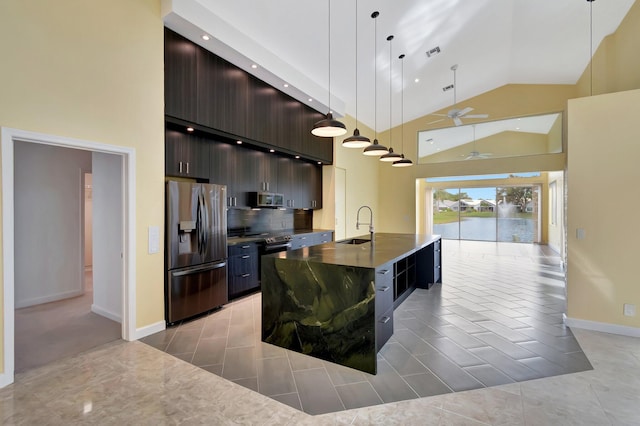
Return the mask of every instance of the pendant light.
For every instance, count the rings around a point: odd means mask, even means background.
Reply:
[[[403,151],[404,137],[404,59],[405,55],[401,54],[399,57],[402,65],[401,70],[401,147]],[[409,167],[413,165],[412,161],[404,156],[403,152],[400,157],[402,158],[391,165],[394,167]]]
[[[374,19],[374,127],[375,137],[373,143],[364,149],[363,154],[369,156],[380,156],[388,153],[389,152],[386,147],[380,144],[377,139],[377,22],[375,19],[379,16],[379,12],[375,10],[370,17]]]
[[[356,43],[355,48],[355,71],[356,111],[355,117],[356,121],[356,127],[354,130],[353,135],[344,139],[342,143],[342,147],[353,148],[364,148],[371,145],[370,139],[364,136],[360,135],[360,132],[358,128],[358,24],[358,1],[356,0],[355,17],[356,15],[355,30],[356,35],[355,40]]]
[[[401,155],[394,152],[391,146],[392,134],[392,68],[392,46],[391,42],[395,36],[391,35],[387,37],[387,41],[389,41],[389,94],[390,92],[389,101],[389,143],[390,145],[388,153],[381,156],[379,161],[386,162],[394,162],[399,160],[402,158]]]
[[[332,137],[344,135],[347,132],[346,127],[343,123],[333,118],[331,107],[331,30],[331,0],[328,0],[328,21],[329,25],[328,36],[329,41],[328,46],[329,58],[328,62],[329,66],[328,87],[329,96],[328,103],[329,111],[325,119],[323,119],[315,123],[311,132],[313,135],[321,137]]]

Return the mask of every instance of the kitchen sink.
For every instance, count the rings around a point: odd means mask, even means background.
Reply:
[[[370,242],[372,240],[367,239],[363,239],[355,238],[354,239],[350,239],[339,241],[338,243],[342,244],[346,244],[357,245]]]

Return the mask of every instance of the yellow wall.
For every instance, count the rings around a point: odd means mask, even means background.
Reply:
[[[367,205],[373,209],[375,231],[380,232],[379,225],[382,212],[379,207],[378,196],[378,157],[368,157],[362,154],[363,149],[348,148],[342,147],[342,141],[353,134],[355,126],[355,120],[350,115],[340,119],[347,127],[348,133],[342,137],[334,137],[334,164],[330,166],[323,166],[324,185],[323,190],[323,209],[314,212],[314,227],[325,229],[333,229],[335,225],[335,201],[334,172],[336,167],[346,169],[346,238],[368,234],[368,226],[361,226],[359,230],[355,228],[357,212],[360,206]],[[359,122],[359,128],[361,135],[368,137],[373,141],[373,130]],[[369,216],[368,210],[363,217],[361,212],[361,221],[369,221]]]
[[[574,151],[582,141],[575,136],[581,126],[600,129],[599,150],[586,148],[580,161],[590,165],[589,172],[593,177],[584,181],[581,175],[569,175],[570,186],[566,195],[569,200],[578,196],[578,206],[583,193],[590,194],[592,204],[594,192],[600,197],[603,193],[591,190],[591,182],[610,171],[621,179],[617,181],[620,192],[613,191],[614,199],[619,199],[629,183],[638,180],[638,175],[619,171],[608,161],[601,163],[603,145],[609,146],[618,142],[615,136],[620,130],[617,126],[610,131],[607,108],[616,102],[600,101],[598,109],[601,115],[585,118],[569,117],[570,125],[564,128],[565,140],[563,153],[510,158],[417,165],[408,169],[395,169],[386,164],[379,164],[379,204],[386,207],[381,212],[380,230],[387,232],[414,232],[427,226],[421,222],[417,226],[416,218],[424,212],[423,200],[415,196],[425,192],[427,186],[418,179],[428,177],[456,176],[535,171],[561,171],[568,167],[570,173],[578,158]],[[572,254],[585,255],[584,259],[572,259],[582,267],[581,261],[595,262],[588,271],[593,274],[584,286],[579,284],[585,273],[568,272],[568,286],[572,289],[568,299],[570,316],[608,323],[639,326],[638,316],[632,320],[622,316],[622,302],[628,303],[633,276],[628,264],[614,275],[608,275],[611,269],[602,269],[594,248],[572,250],[576,230],[569,226],[567,248],[570,263]],[[465,106],[472,106],[479,113],[489,113],[490,120],[567,110],[567,101],[590,94],[590,75],[588,67],[576,85],[507,85],[459,103]],[[596,51],[593,61],[593,94],[599,93],[640,89],[640,2],[635,2],[615,34],[608,37]],[[417,158],[417,132],[451,124],[425,125],[434,119],[429,115],[404,123],[404,153],[415,162]],[[601,244],[602,250],[606,245],[611,257],[616,252],[618,262],[626,262],[628,256],[622,248],[631,244],[628,232],[626,237],[613,237],[613,244]],[[598,215],[592,215],[588,232],[593,238],[606,234],[609,224],[604,224]],[[636,144],[625,159],[638,159]],[[625,105],[629,113],[634,113],[639,102]],[[581,99],[577,99],[569,114],[579,110]],[[603,305],[601,290],[604,286],[609,291]],[[383,132],[379,138],[383,144],[388,140],[388,132]],[[634,211],[626,206],[629,195],[624,195],[625,211]],[[569,202],[568,213],[571,219],[574,206]],[[567,165],[567,152],[571,153],[572,162]],[[636,285],[635,301],[638,305],[638,293]],[[582,214],[591,214],[588,207]],[[435,112],[446,113],[447,108]],[[631,117],[627,123],[635,125]],[[570,138],[567,128],[574,133]],[[543,219],[548,221],[548,214],[544,214]],[[416,178],[420,188],[416,191]],[[396,127],[392,134],[399,134]],[[594,308],[599,303],[603,306]]]
[[[640,50],[640,2],[636,1],[632,6],[615,33],[608,36],[596,50],[592,61],[593,65],[592,73],[588,65],[577,84],[579,97],[585,96],[629,90],[640,88],[640,55],[637,54]],[[594,3],[594,27],[596,24],[598,3]]]
[[[640,89],[577,99],[569,101],[568,207],[568,310],[567,315],[572,318],[636,327],[640,327],[640,315],[629,317],[623,315],[623,303],[630,303],[640,307],[640,291],[638,285],[637,253],[636,242],[640,236],[640,229],[635,223],[635,213],[640,211],[640,198],[635,195],[635,187],[640,180],[638,161],[640,157],[640,128],[637,122],[637,107],[640,103]],[[586,238],[579,240],[575,237],[577,227],[585,230]]]
[[[2,0],[0,4],[0,49],[3,64],[0,68],[0,126],[136,148],[136,240],[137,328],[164,320],[163,263],[162,246],[159,254],[147,255],[147,227],[164,225],[164,177],[163,25],[160,15],[159,0],[111,0],[102,2],[79,0]],[[3,309],[0,303],[0,333],[3,328]],[[5,349],[0,346],[0,358]]]

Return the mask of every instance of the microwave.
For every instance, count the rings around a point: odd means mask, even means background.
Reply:
[[[251,207],[284,207],[284,198],[283,194],[274,193],[268,192],[251,192],[249,199]]]

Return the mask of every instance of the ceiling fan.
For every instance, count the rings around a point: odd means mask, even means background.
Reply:
[[[455,108],[457,107],[456,88],[456,72],[458,65],[456,64],[450,67],[453,72],[454,76],[453,90],[454,92],[454,101],[453,108],[446,114],[432,114],[430,115],[446,117],[452,119],[455,125],[458,126],[463,125],[462,118],[474,118],[478,119],[483,118],[488,118],[488,114],[477,114],[469,115],[468,113],[474,110],[474,108],[468,107],[461,109]],[[444,118],[437,120],[427,123],[428,125],[443,121],[446,119]]]
[[[468,154],[464,160],[479,159],[489,158],[489,157],[494,154],[490,153],[480,153],[476,148],[475,126],[474,124],[473,127],[473,150]]]

